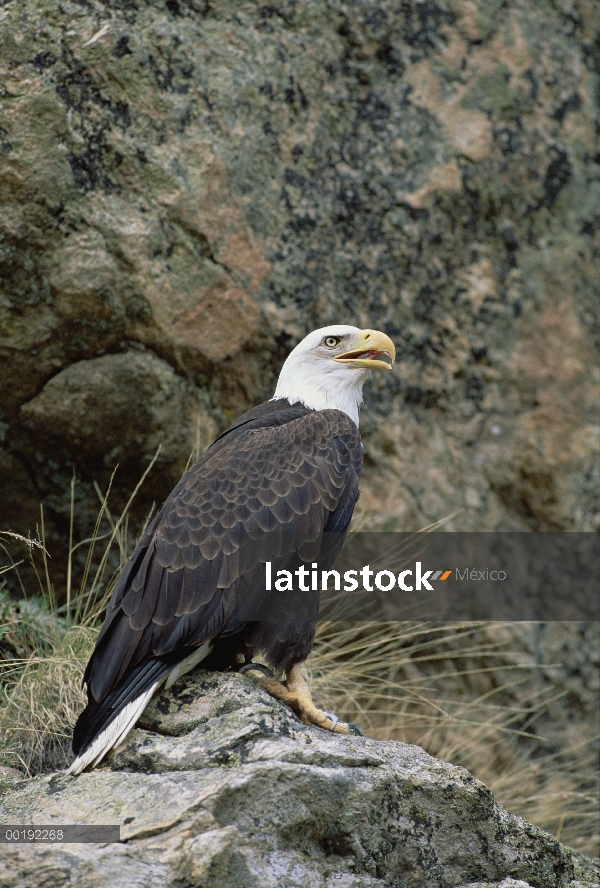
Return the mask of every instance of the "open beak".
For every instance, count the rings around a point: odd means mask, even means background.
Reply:
[[[341,363],[347,363],[357,367],[369,369],[391,369],[396,355],[395,347],[391,339],[385,334],[379,331],[367,329],[361,331],[357,339],[356,345],[349,351],[334,357],[334,361]]]

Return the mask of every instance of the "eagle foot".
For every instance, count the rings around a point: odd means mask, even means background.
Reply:
[[[294,666],[289,671],[285,685],[274,678],[269,670],[259,664],[248,664],[243,668],[244,672],[255,672],[254,678],[269,694],[290,706],[304,724],[320,727],[331,732],[346,734],[362,735],[362,731],[357,724],[342,722],[335,714],[318,709],[313,702],[309,687],[301,673],[299,664]]]

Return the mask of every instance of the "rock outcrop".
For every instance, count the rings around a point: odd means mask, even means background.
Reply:
[[[112,823],[121,825],[120,844],[2,845],[1,888],[37,888],[41,885],[131,888],[202,886],[301,888],[318,885],[370,888],[451,888],[469,885],[490,888],[565,888],[595,878],[554,838],[497,805],[488,789],[464,770],[433,758],[416,746],[332,734],[302,725],[287,707],[267,695],[247,677],[198,671],[159,696],[147,709],[139,725],[102,768],[73,779],[55,773],[12,784],[0,801],[0,822],[18,824]]]
[[[462,509],[448,529],[593,530],[597,525],[598,442],[592,430],[598,378],[593,348],[599,332],[592,265],[597,252],[599,191],[594,103],[600,12],[595,0],[563,3],[369,0],[253,3],[170,0],[93,1],[4,0],[0,13],[0,244],[1,402],[0,507],[3,528],[34,532],[40,499],[46,502],[47,533],[53,545],[68,537],[69,486],[74,466],[79,479],[76,534],[87,535],[99,505],[92,481],[105,488],[115,463],[120,465],[113,488],[125,500],[159,439],[164,440],[162,469],[153,475],[148,501],[164,498],[185,465],[200,427],[208,438],[246,407],[268,396],[285,353],[309,328],[340,320],[383,328],[395,338],[400,356],[395,373],[372,383],[363,420],[367,459],[362,506],[373,528],[414,530]]]

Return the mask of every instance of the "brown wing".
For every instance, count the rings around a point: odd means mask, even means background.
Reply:
[[[264,592],[264,560],[272,560],[282,567],[298,549],[305,560],[315,559],[323,530],[345,531],[357,498],[362,452],[358,427],[341,411],[327,410],[307,413],[286,423],[262,428],[241,426],[204,454],[174,490],[134,552],[118,580],[101,633],[84,677],[95,700],[100,700],[120,681],[126,670],[148,657],[159,656],[181,647],[198,644],[228,630],[261,603]]]

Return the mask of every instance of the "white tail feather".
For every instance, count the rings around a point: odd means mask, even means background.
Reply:
[[[142,713],[150,699],[158,688],[165,681],[164,677],[156,682],[146,691],[126,705],[123,709],[108,725],[82,754],[76,758],[67,770],[65,775],[78,775],[88,766],[94,766],[99,763],[106,753],[120,742],[134,725]]]
[[[76,776],[89,766],[93,767],[98,764],[105,755],[122,741],[134,726],[154,694],[164,684],[167,689],[182,675],[191,670],[209,654],[211,649],[211,642],[205,642],[186,658],[175,666],[168,674],[157,681],[147,690],[126,705],[123,709],[107,726],[84,752],[74,760],[65,773],[65,776],[71,775]]]

